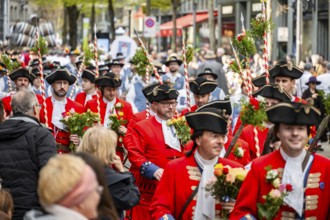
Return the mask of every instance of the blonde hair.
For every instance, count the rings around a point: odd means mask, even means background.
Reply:
[[[90,154],[97,158],[99,161],[106,165],[108,165],[112,162],[114,157],[116,153],[117,138],[117,134],[113,131],[101,126],[95,126],[93,127],[88,129],[85,133],[79,146],[77,150],[79,152],[85,152]]]
[[[13,212],[14,207],[13,200],[12,196],[11,196],[10,192],[5,189],[1,189],[1,185],[0,188],[0,219],[11,219],[11,216]]]
[[[86,163],[80,158],[76,156],[67,154],[63,155],[58,155],[50,159],[45,166],[41,169],[40,174],[38,185],[38,191],[40,202],[43,206],[54,204],[66,196],[76,185],[82,178],[84,170]]]

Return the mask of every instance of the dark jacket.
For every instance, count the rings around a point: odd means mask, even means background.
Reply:
[[[110,193],[113,199],[115,207],[117,208],[118,215],[122,220],[123,218],[123,210],[127,210],[130,209],[139,203],[140,198],[140,194],[138,188],[135,184],[135,180],[131,173],[130,172],[118,173],[116,171],[109,167],[105,167],[105,173],[106,179]]]
[[[0,126],[0,177],[3,181],[3,187],[9,189],[13,197],[14,203],[14,207],[13,220],[21,220],[26,212],[32,209],[38,209],[40,206],[38,200],[37,191],[38,173],[42,166],[45,165],[49,158],[55,154],[56,154],[56,147],[54,139],[50,131],[40,125],[38,121],[35,118],[23,115],[16,115],[13,117],[3,122]]]

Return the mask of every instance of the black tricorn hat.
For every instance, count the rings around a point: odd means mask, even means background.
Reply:
[[[152,92],[154,88],[160,85],[160,83],[154,83],[149,85],[148,85],[145,87],[144,87],[142,91],[144,95],[150,104],[151,103],[153,102],[152,96],[153,98],[153,96]]]
[[[122,52],[118,52],[116,55],[116,58],[112,59],[118,61],[119,61],[126,58],[123,54]]]
[[[277,85],[275,84],[270,84],[266,85],[261,88],[253,93],[252,95],[255,97],[259,96],[259,95],[266,98],[270,98],[285,102],[289,102],[291,100],[291,96]]]
[[[97,67],[99,67],[99,71],[107,71],[108,72],[109,71],[109,67],[105,64],[100,65]]]
[[[100,87],[106,87],[117,88],[121,86],[122,81],[118,76],[111,72],[109,72],[102,76],[100,77],[95,80],[95,84]]]
[[[196,79],[189,82],[189,86],[191,91],[196,95],[203,95],[208,94],[214,91],[217,86],[217,82],[208,80],[202,77],[197,77]]]
[[[85,78],[91,81],[91,83],[95,83],[95,73],[87,69],[84,69],[82,73],[81,78]]]
[[[267,84],[266,81],[266,73],[264,73],[252,79],[252,84],[256,87],[262,87]],[[274,78],[269,77],[269,82],[272,83],[274,82]]]
[[[167,84],[162,84],[153,88],[153,89],[150,93],[146,94],[149,96],[150,94],[150,97],[153,102],[157,102],[166,100],[170,100],[174,99],[176,100],[179,94],[177,90],[174,89],[174,88]]]
[[[71,85],[76,82],[77,78],[76,76],[71,73],[70,72],[66,67],[59,67],[52,72],[52,73],[45,77],[45,80],[50,84],[51,84],[58,80],[64,80],[68,81],[69,85]]]
[[[117,65],[118,65],[122,67],[125,65],[118,60],[114,60],[116,59],[113,60],[110,62],[106,64],[110,69],[112,67],[110,66]]]
[[[210,131],[216,133],[222,134],[226,134],[227,132],[227,128],[228,118],[222,110],[214,108],[204,108],[203,110],[196,112],[191,112],[186,114],[185,117],[189,126],[196,131]]]
[[[232,109],[230,99],[225,99],[223,100],[218,100],[212,101],[202,106],[196,110],[196,112],[201,111],[206,108],[214,108],[222,110],[225,114],[230,115],[232,114]]]
[[[269,71],[271,78],[275,78],[276,76],[280,76],[289,77],[292,79],[298,79],[302,76],[303,72],[304,71],[294,65],[290,62],[284,61],[280,61],[280,62],[276,64],[269,69]]]
[[[267,116],[269,121],[275,124],[280,123],[282,123],[290,125],[316,125],[319,123],[320,117],[320,111],[311,104],[313,103],[305,104],[293,102],[283,102],[278,104],[277,104],[270,107],[266,109]]]
[[[179,66],[182,64],[182,60],[178,59],[178,55],[174,53],[170,55],[167,59],[165,63],[166,66],[170,66],[168,65],[172,62],[177,62]]]
[[[23,77],[27,78],[30,82],[32,84],[34,79],[37,77],[31,73],[30,73],[28,69],[21,67],[15,70],[11,73],[9,75],[10,79],[13,81],[19,77]]]
[[[214,78],[215,79],[219,78],[218,77],[218,75],[217,74],[213,72],[211,68],[205,68],[203,72],[197,74],[199,75],[196,76],[201,77],[205,75],[212,75]]]

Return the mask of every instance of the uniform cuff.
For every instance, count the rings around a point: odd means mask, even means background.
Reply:
[[[140,168],[140,174],[146,178],[151,179],[155,178],[153,176],[157,169],[159,169],[159,167],[158,166],[154,164],[149,161],[148,161],[144,163],[143,163],[141,167]]]
[[[256,220],[256,219],[253,215],[249,214],[246,215],[239,219],[242,220]]]
[[[168,214],[165,215],[158,219],[159,220],[175,220],[175,219],[172,215]]]

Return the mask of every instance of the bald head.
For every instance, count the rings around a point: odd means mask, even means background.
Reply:
[[[33,114],[33,106],[36,104],[38,104],[38,101],[34,92],[32,91],[23,89],[19,91],[13,95],[11,103],[12,111],[14,115],[19,113],[24,114],[35,116]]]

